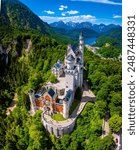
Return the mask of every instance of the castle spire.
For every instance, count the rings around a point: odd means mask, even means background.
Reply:
[[[79,37],[79,40],[83,40],[83,35],[82,30]]]
[[[84,43],[83,36],[82,30],[79,37],[79,43],[82,47]]]

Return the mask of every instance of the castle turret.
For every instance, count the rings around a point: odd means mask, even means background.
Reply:
[[[79,59],[77,63],[78,77],[79,77],[78,80],[78,86],[81,87],[82,87],[83,81],[83,75],[84,61],[84,42],[82,32],[79,37],[79,50],[80,54],[79,52],[79,58],[77,59]]]
[[[84,65],[84,42],[82,32],[81,33],[79,37],[79,49],[81,53],[82,56],[81,57],[82,65]]]
[[[31,90],[28,92],[31,104],[31,113],[34,114],[36,110],[36,106],[34,94],[34,90]]]
[[[69,116],[69,110],[71,105],[73,101],[74,96],[73,91],[69,90],[68,90],[66,94],[64,99],[63,100],[63,116],[64,118],[68,118]]]

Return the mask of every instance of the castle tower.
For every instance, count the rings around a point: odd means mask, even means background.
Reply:
[[[82,32],[81,33],[79,37],[79,49],[82,55],[81,60],[82,58],[82,63],[84,66],[84,42]]]
[[[66,57],[66,61],[65,76],[65,87],[66,87],[65,91],[67,92],[69,90],[74,91],[75,89],[75,70],[74,69],[75,59],[70,53],[70,55]]]
[[[31,110],[32,114],[34,114],[36,110],[36,106],[35,101],[34,92],[35,91],[31,90],[28,92],[31,104]]]
[[[84,42],[82,32],[79,37],[79,49],[80,53],[81,57],[80,55],[80,60],[77,65],[78,73],[79,73],[78,76],[79,77],[78,82],[78,86],[81,87],[82,87],[83,81],[83,75],[84,61]]]

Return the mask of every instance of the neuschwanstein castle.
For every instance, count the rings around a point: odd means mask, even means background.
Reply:
[[[70,107],[74,99],[75,92],[78,87],[82,88],[83,80],[84,57],[84,43],[82,33],[81,33],[79,37],[79,47],[75,49],[73,49],[71,45],[68,45],[66,53],[64,63],[62,61],[58,60],[51,69],[52,73],[56,76],[57,76],[58,82],[56,83],[52,83],[48,82],[36,93],[32,90],[29,91],[29,95],[31,103],[31,113],[34,114],[36,110],[40,109],[42,110],[50,116],[55,113],[59,113],[63,115],[64,119],[69,117],[69,113]]]

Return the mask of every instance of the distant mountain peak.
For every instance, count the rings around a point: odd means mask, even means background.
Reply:
[[[71,21],[64,23],[63,21],[60,21],[52,23],[49,25],[55,28],[62,28],[67,30],[80,29],[84,28],[88,29],[92,29],[97,32],[100,33],[106,32],[114,28],[117,28],[121,26],[112,24],[106,25],[102,23],[98,25],[99,24],[93,24],[90,22],[80,22],[82,23],[77,22],[77,23]]]

